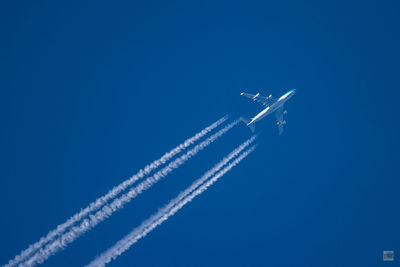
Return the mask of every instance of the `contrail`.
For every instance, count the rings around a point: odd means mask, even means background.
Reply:
[[[89,219],[84,219],[80,225],[74,226],[66,233],[65,233],[60,237],[39,250],[23,263],[20,265],[25,266],[31,266],[38,263],[42,263],[51,256],[71,243],[78,237],[109,217],[115,212],[122,208],[126,204],[141,193],[149,188],[177,168],[183,164],[189,159],[205,148],[238,124],[240,120],[236,120],[229,124],[188,151],[180,157],[170,163],[162,169],[146,179],[138,185],[131,189],[120,197],[115,199],[109,204],[104,205],[103,208],[98,211],[93,215],[89,215]]]
[[[202,177],[197,180],[189,187],[183,191],[166,206],[154,215],[149,218],[149,219],[145,221],[140,225],[144,226],[148,225],[159,218],[165,211],[170,209],[174,206],[185,197],[191,193],[208,179],[212,176],[227,164],[247,147],[255,140],[257,136],[253,134],[253,136],[244,142],[225,157],[212,168],[205,173]],[[137,231],[141,232],[141,228],[138,226]]]
[[[168,152],[158,159],[146,166],[128,179],[116,186],[108,192],[91,203],[86,207],[71,217],[65,222],[57,226],[57,228],[51,231],[45,236],[35,243],[30,245],[27,249],[24,250],[13,259],[8,262],[7,266],[15,266],[24,261],[32,254],[41,248],[46,244],[52,241],[66,231],[70,227],[89,214],[99,209],[110,200],[116,197],[120,193],[137,181],[150,174],[154,170],[171,159],[176,155],[190,146],[214,129],[227,120],[228,116],[225,116],[208,126]]]
[[[174,206],[185,197],[191,193],[208,179],[212,176],[227,164],[247,147],[255,140],[257,136],[253,134],[253,136],[244,142],[225,157],[218,163],[212,168],[205,173],[202,177],[197,180],[189,187],[183,191],[166,206],[154,215],[149,218],[149,219],[145,221],[140,225],[144,226],[148,225],[159,218],[158,217],[162,216],[165,211],[170,209]],[[137,228],[137,231],[141,232],[141,229]]]
[[[235,166],[252,152],[257,146],[253,146],[248,149],[227,166],[220,171],[214,176],[181,200],[181,194],[176,198],[172,200],[169,204],[159,211],[148,220],[134,230],[129,234],[119,241],[112,247],[92,261],[88,266],[104,266],[109,263],[127,250],[140,239],[144,237],[154,229],[165,221],[181,209],[185,205],[194,199],[198,195],[202,193],[220,178]]]

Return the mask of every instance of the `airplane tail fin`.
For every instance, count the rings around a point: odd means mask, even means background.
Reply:
[[[251,120],[249,118],[241,117],[240,116],[240,120],[244,122],[247,126],[249,126],[250,129],[254,134],[255,130],[255,126],[254,124],[250,124]]]

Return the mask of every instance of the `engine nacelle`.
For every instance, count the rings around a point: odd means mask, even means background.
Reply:
[[[253,98],[253,100],[256,100],[257,98],[260,94],[261,93],[257,93]]]

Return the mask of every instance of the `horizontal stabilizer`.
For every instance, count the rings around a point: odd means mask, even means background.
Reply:
[[[249,125],[250,130],[254,133],[255,131],[255,126],[254,124],[250,124],[251,120],[248,118],[242,117],[240,118],[248,127]]]
[[[250,123],[252,121],[248,118],[242,117],[240,117],[240,120],[244,122],[246,125]]]

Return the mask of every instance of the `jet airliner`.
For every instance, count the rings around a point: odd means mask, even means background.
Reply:
[[[275,115],[279,132],[279,136],[283,131],[283,126],[287,122],[283,119],[283,115],[287,113],[287,111],[283,109],[285,102],[292,97],[295,93],[297,89],[292,89],[277,99],[274,98],[270,95],[266,97],[262,96],[258,93],[254,95],[246,93],[242,93],[240,94],[251,99],[258,102],[262,103],[262,104],[267,107],[251,119],[243,118],[242,116],[241,120],[245,122],[250,128],[253,133],[255,130],[255,123],[259,121],[271,113],[275,113]]]

